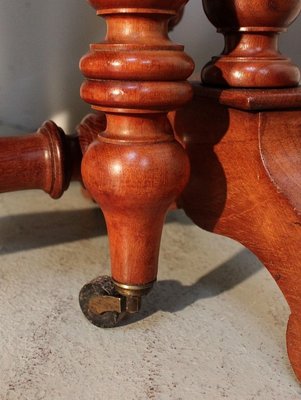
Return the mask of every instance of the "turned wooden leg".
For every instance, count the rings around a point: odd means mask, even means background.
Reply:
[[[60,197],[68,187],[71,180],[77,180],[81,181],[81,174],[80,170],[82,155],[86,150],[88,146],[95,138],[98,132],[105,129],[105,118],[103,114],[90,114],[78,125],[75,135],[67,136],[53,121],[47,121],[43,125],[37,132],[22,136],[0,137],[0,193],[29,189],[41,189],[48,193],[52,198],[56,199]]]
[[[89,147],[83,159],[82,172],[84,184],[100,206],[106,219],[110,244],[112,279],[111,284],[107,277],[99,278],[84,286],[80,294],[80,303],[85,316],[98,327],[113,327],[125,312],[133,313],[139,310],[141,296],[149,291],[156,279],[161,234],[166,212],[186,185],[189,174],[188,159],[182,147],[175,139],[166,112],[190,100],[192,93],[191,87],[185,80],[193,71],[193,61],[185,55],[181,46],[171,43],[167,36],[168,22],[187,1],[170,1],[166,4],[161,1],[130,1],[89,1],[107,21],[108,31],[105,42],[91,46],[91,52],[81,59],[81,68],[87,79],[81,89],[82,98],[99,110],[105,111],[107,118],[107,127]]]
[[[231,238],[238,241],[248,248],[259,258],[269,271],[286,298],[291,311],[287,332],[287,347],[290,360],[297,377],[301,380],[301,195],[301,159],[300,155],[301,143],[301,89],[261,90],[210,89],[195,85],[195,99],[190,105],[171,116],[176,133],[185,146],[191,162],[191,176],[190,181],[182,196],[181,202],[186,213],[196,224],[205,229]],[[192,115],[199,115],[192,123]],[[219,115],[218,119],[213,115]]]

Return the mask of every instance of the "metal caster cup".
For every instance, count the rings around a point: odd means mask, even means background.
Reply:
[[[102,328],[112,328],[118,325],[121,320],[127,315],[139,312],[141,305],[141,297],[149,292],[153,286],[153,282],[142,286],[134,286],[121,284],[113,281],[111,277],[107,276],[101,276],[86,284],[81,290],[79,296],[79,302],[83,313],[90,322],[95,325]]]

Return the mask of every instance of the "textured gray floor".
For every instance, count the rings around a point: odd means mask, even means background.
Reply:
[[[0,195],[0,297],[0,400],[97,400],[101,399],[116,400],[168,400],[211,400],[227,398],[233,400],[296,400],[301,398],[301,390],[293,375],[288,362],[285,347],[285,333],[288,309],[274,282],[253,255],[231,240],[209,234],[192,225],[181,211],[169,215],[163,234],[158,285],[145,301],[138,322],[110,330],[101,330],[88,323],[82,315],[78,305],[78,292],[83,284],[100,274],[108,273],[109,259],[107,238],[102,217],[94,205],[80,196],[79,187],[75,185],[58,201],[53,201],[41,192],[24,192]]]

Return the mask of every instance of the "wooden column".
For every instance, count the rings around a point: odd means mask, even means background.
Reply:
[[[115,287],[120,293],[133,296],[139,295],[156,280],[161,233],[166,213],[170,205],[179,195],[187,183],[189,172],[188,159],[182,147],[175,139],[167,117],[167,112],[181,106],[192,98],[192,88],[185,80],[193,71],[193,62],[183,51],[183,46],[172,43],[168,37],[168,23],[177,13],[187,0],[170,0],[166,1],[154,0],[90,0],[91,5],[96,8],[97,14],[105,18],[107,25],[107,35],[103,42],[91,45],[91,51],[81,59],[81,69],[86,78],[81,89],[81,97],[92,105],[94,109],[104,111],[107,118],[107,128],[88,149],[83,159],[82,170],[84,184],[102,209],[107,223],[110,246],[112,275]]]

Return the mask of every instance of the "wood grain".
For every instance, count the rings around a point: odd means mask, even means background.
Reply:
[[[208,89],[197,86],[194,99],[188,106],[170,115],[177,136],[187,150],[191,165],[191,177],[181,199],[182,206],[193,222],[204,229],[226,236],[238,241],[248,248],[262,261],[273,277],[286,298],[291,310],[287,333],[288,354],[297,378],[301,379],[301,247],[300,185],[301,181],[300,156],[300,134],[301,102],[299,110],[292,111],[283,104],[282,111],[275,112],[266,105],[266,111],[244,111],[245,100],[240,110],[220,103],[216,96],[207,97]],[[243,95],[237,88],[238,97]],[[226,98],[227,94],[221,93],[221,97]]]
[[[91,45],[89,53],[82,58],[80,65],[86,79],[81,88],[81,97],[96,109],[106,112],[107,127],[89,147],[83,159],[82,170],[84,184],[102,209],[107,223],[110,245],[112,277],[117,283],[131,285],[145,285],[155,280],[157,275],[159,249],[161,234],[166,212],[186,185],[189,174],[189,166],[188,159],[182,147],[175,139],[167,117],[167,112],[181,106],[192,98],[192,87],[185,81],[192,72],[194,66],[192,61],[183,51],[183,46],[173,43],[168,36],[169,21],[176,17],[185,4],[187,0],[170,0],[166,1],[152,0],[135,1],[115,0],[106,1],[92,0],[91,4],[107,22],[107,34],[104,41]]]
[[[79,124],[74,135],[67,136],[54,122],[50,121],[45,122],[37,132],[21,136],[0,137],[0,193],[20,190],[37,189],[43,190],[55,199],[60,198],[69,185],[71,180],[76,180],[81,181],[81,174],[80,170],[82,157],[88,146],[95,138],[98,132],[104,129],[106,124],[104,114],[90,114]]]

